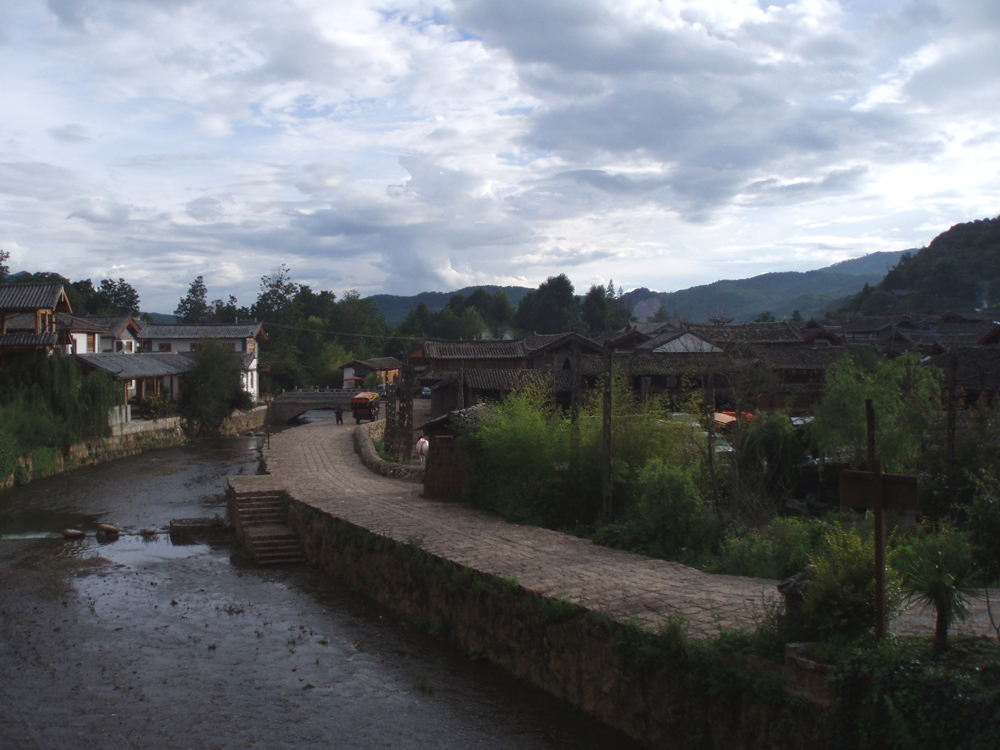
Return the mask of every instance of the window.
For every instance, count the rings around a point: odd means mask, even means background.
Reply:
[[[87,340],[86,349],[87,352],[95,352],[96,341],[95,340],[95,334],[89,332],[86,336]]]
[[[158,352],[171,352],[171,343],[159,343],[158,348]]]

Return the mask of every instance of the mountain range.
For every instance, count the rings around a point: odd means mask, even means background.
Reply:
[[[643,288],[632,290],[622,295],[627,307],[640,321],[646,319],[662,307],[675,319],[702,322],[719,315],[741,321],[750,320],[767,311],[778,319],[790,317],[796,310],[806,319],[818,315],[869,285],[878,284],[904,253],[913,251],[893,252],[878,252],[813,271],[769,273],[742,280],[724,280],[673,292],[658,292]],[[414,296],[374,295],[370,298],[381,310],[389,326],[396,327],[419,302],[425,303],[431,312],[438,312],[444,308],[454,294],[468,295],[480,288],[492,294],[502,288],[515,308],[530,289],[524,286],[470,286],[451,292],[425,292]]]

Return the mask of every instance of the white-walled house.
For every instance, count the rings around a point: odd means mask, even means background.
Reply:
[[[84,320],[98,326],[102,329],[99,348],[93,350],[89,349],[77,349],[78,354],[87,351],[94,351],[102,353],[136,353],[139,349],[139,343],[137,338],[140,331],[140,324],[130,315],[104,316],[89,315],[80,317]]]
[[[224,347],[242,356],[242,386],[256,403],[259,398],[259,386],[257,349],[258,341],[267,339],[261,323],[254,322],[226,325],[205,325],[161,324],[145,323],[136,337],[143,352],[156,353],[192,353],[205,341],[209,340],[221,342]]]

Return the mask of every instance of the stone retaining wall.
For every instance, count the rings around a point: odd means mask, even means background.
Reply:
[[[407,545],[382,537],[292,499],[288,509],[288,526],[298,534],[308,561],[327,574],[377,600],[435,633],[443,634],[474,655],[484,657],[651,747],[684,750],[699,748],[776,750],[808,747],[821,749],[829,745],[829,713],[815,704],[787,698],[775,665],[763,667],[727,658],[723,653],[661,646],[652,658],[637,629],[620,625],[568,602],[546,598],[522,589],[516,581],[487,576],[423,551],[417,538]]]
[[[46,456],[43,463],[30,453],[23,455],[18,459],[17,469],[8,476],[0,479],[0,489],[29,482],[34,479],[61,473],[69,470],[142,453],[147,451],[179,445],[187,441],[179,417],[168,417],[160,419],[126,423],[127,430],[121,433],[76,444],[70,447],[65,455]],[[261,429],[266,417],[266,407],[258,407],[248,412],[237,412],[227,420],[222,429],[222,435],[236,435]]]
[[[373,440],[381,440],[384,434],[385,426],[385,421],[378,421],[364,425],[358,425],[355,429],[355,440],[360,449],[362,463],[371,470],[381,475],[401,479],[419,482],[423,480],[424,470],[423,465],[412,465],[392,463],[386,461],[379,456],[373,444]]]

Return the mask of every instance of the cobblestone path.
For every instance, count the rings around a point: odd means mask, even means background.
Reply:
[[[271,437],[271,448],[264,450],[269,476],[232,478],[235,486],[244,482],[263,488],[285,489],[296,499],[345,521],[400,542],[419,540],[423,549],[481,572],[507,578],[515,577],[522,587],[540,594],[568,600],[623,623],[635,617],[642,626],[656,630],[673,612],[683,615],[693,636],[708,637],[727,627],[752,627],[778,599],[775,580],[707,574],[677,563],[662,561],[600,546],[575,537],[535,527],[512,524],[491,515],[453,503],[422,499],[420,484],[383,477],[364,468],[354,450],[353,427],[328,420],[283,431]],[[933,632],[933,616],[909,611],[895,621],[896,633]],[[984,604],[975,603],[973,619],[959,629],[990,632]]]

